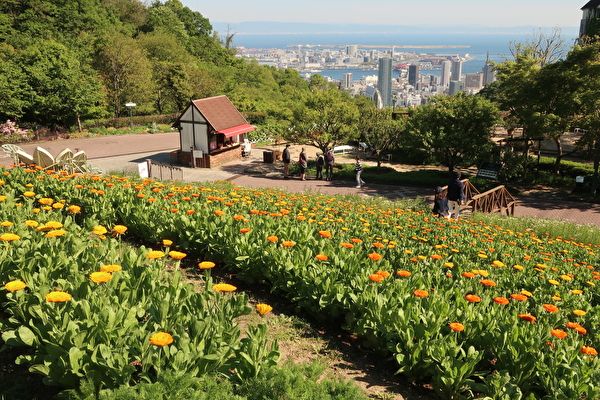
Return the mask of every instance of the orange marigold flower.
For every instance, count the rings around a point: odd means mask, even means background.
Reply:
[[[370,253],[369,255],[368,253],[368,258],[373,261],[378,261],[382,259],[383,257],[383,256],[377,253]]]
[[[535,323],[537,319],[536,317],[528,313],[523,313],[525,314],[518,314],[518,318],[524,320],[528,322]]]
[[[328,239],[332,237],[332,233],[329,231],[319,231],[319,234],[321,238],[325,238]]]
[[[277,236],[272,235],[267,237],[267,241],[269,241],[271,243],[277,243],[279,239]]]
[[[374,282],[379,283],[383,282],[385,278],[381,275],[377,273],[373,274],[371,274],[369,275],[369,279]]]
[[[558,311],[559,309],[558,307],[552,304],[543,304],[543,307],[545,311],[553,313]]]
[[[219,217],[224,215],[225,213],[224,211],[220,210],[215,210],[214,213],[214,215]]]
[[[582,336],[587,334],[587,330],[582,326],[580,325],[574,328],[574,329],[578,334],[582,335]]]
[[[579,323],[575,322],[570,322],[570,321],[566,323],[565,326],[570,329],[575,329],[580,326],[582,326]]]
[[[407,278],[411,276],[411,272],[410,272],[406,270],[400,270],[396,272],[396,274],[397,276],[403,278]]]
[[[112,279],[112,275],[110,273],[101,271],[99,272],[94,272],[90,274],[90,280],[95,283],[99,284],[108,282]]]
[[[238,289],[234,286],[229,284],[222,283],[218,283],[220,284],[216,284],[212,286],[213,291],[218,292],[232,292]]]
[[[185,253],[176,251],[170,251],[168,254],[171,258],[178,261],[181,260],[187,256]]]
[[[476,275],[474,273],[470,272],[463,272],[461,275],[462,277],[472,279],[470,278],[474,278]]]
[[[456,322],[454,322],[449,324],[450,329],[454,332],[460,332],[464,331],[464,325],[460,323]]]
[[[328,256],[323,254],[319,254],[315,256],[316,259],[320,261],[328,261]]]
[[[494,282],[494,281],[486,279],[480,281],[481,284],[487,287],[493,287],[498,285]]]
[[[376,242],[371,245],[375,248],[380,249],[384,248],[386,246],[382,243],[380,242]]]
[[[355,246],[353,244],[344,242],[345,243],[341,243],[341,247],[343,247],[347,249],[351,249]]]
[[[429,296],[429,295],[428,291],[419,289],[418,289],[413,292],[413,293],[416,297],[420,298],[424,298]]]
[[[296,244],[296,242],[287,240],[289,241],[283,241],[282,244],[283,247],[288,248],[294,247]]]
[[[434,254],[430,257],[434,260],[441,260],[443,257],[442,256],[437,254]]]
[[[511,294],[511,298],[516,301],[525,301],[529,298],[528,297],[522,294]]]
[[[158,332],[153,334],[150,338],[149,342],[153,345],[159,347],[163,347],[172,344],[174,340],[172,336],[168,333],[164,332]]]
[[[352,242],[356,244],[359,244],[363,242],[361,239],[356,238],[352,238],[351,241]]]
[[[215,267],[215,263],[210,261],[203,261],[198,264],[198,268],[204,270],[211,269]]]
[[[567,337],[568,336],[567,332],[564,331],[560,329],[555,329],[551,330],[551,335],[559,339],[563,339]]]
[[[262,316],[263,316],[271,312],[273,309],[270,305],[261,303],[260,303],[256,305],[256,309],[258,313]]]
[[[465,296],[465,298],[468,302],[472,303],[476,303],[481,302],[481,298],[478,296],[473,294],[469,294]]]
[[[592,356],[597,356],[597,351],[595,348],[586,346],[583,346],[580,351],[581,353],[582,354]]]
[[[240,228],[240,233],[245,234],[249,233],[250,231],[251,233],[251,229],[249,228],[242,228],[241,230]]]
[[[505,305],[509,304],[509,300],[507,298],[503,297],[496,297],[492,300],[496,303],[501,305]]]
[[[387,271],[381,270],[380,270],[375,273],[381,275],[384,279],[388,278],[391,274]]]
[[[245,219],[244,216],[240,215],[234,215],[233,218],[235,221],[243,221]]]

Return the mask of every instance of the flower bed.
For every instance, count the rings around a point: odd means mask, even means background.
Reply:
[[[361,336],[375,350],[394,355],[400,371],[416,380],[431,382],[435,390],[448,399],[475,392],[498,398],[518,398],[518,394],[564,398],[595,398],[599,397],[600,363],[597,359],[599,315],[598,309],[599,247],[557,238],[538,237],[532,231],[516,232],[469,221],[453,222],[431,218],[426,212],[399,209],[392,203],[378,203],[316,195],[303,195],[220,186],[167,185],[149,180],[138,181],[120,177],[69,177],[14,170],[5,177],[7,187],[21,196],[27,189],[24,184],[33,183],[33,196],[21,200],[38,204],[40,198],[50,196],[80,205],[85,218],[109,224],[124,223],[137,238],[150,242],[169,239],[186,252],[219,259],[249,281],[263,281],[314,316],[342,323],[346,329]]]

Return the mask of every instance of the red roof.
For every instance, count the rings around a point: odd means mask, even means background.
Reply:
[[[244,125],[248,125],[248,123],[241,113],[236,108],[233,104],[225,95],[196,100],[193,100],[193,103],[211,126],[218,132]]]
[[[254,131],[256,129],[253,125],[247,124],[243,124],[238,126],[222,130],[216,131],[219,133],[223,134],[227,137],[231,137],[235,136]]]

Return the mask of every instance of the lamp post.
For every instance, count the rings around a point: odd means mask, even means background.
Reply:
[[[132,112],[133,108],[137,106],[137,104],[132,102],[129,102],[125,104],[129,111],[130,126],[131,130],[133,128],[132,117]]]

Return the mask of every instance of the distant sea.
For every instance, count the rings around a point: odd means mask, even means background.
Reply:
[[[325,47],[342,46],[353,44],[361,45],[387,45],[404,46],[396,49],[397,52],[413,52],[419,54],[450,55],[459,55],[463,56],[468,53],[471,59],[463,65],[463,73],[481,72],[488,53],[491,60],[501,62],[510,58],[510,43],[515,42],[523,42],[532,38],[533,34],[477,34],[473,33],[465,34],[425,34],[421,33],[409,34],[362,33],[288,34],[247,34],[241,33],[235,36],[235,45],[250,48],[276,48],[283,49],[299,45],[320,45]],[[369,75],[376,75],[378,71],[357,69],[322,70],[319,74],[340,80],[347,71],[353,73],[353,79],[357,80]],[[575,41],[575,37],[564,35],[565,53]],[[448,46],[442,49],[428,49],[417,46],[437,45]],[[440,70],[421,70],[422,74],[440,75]],[[468,46],[467,48],[451,46]]]

